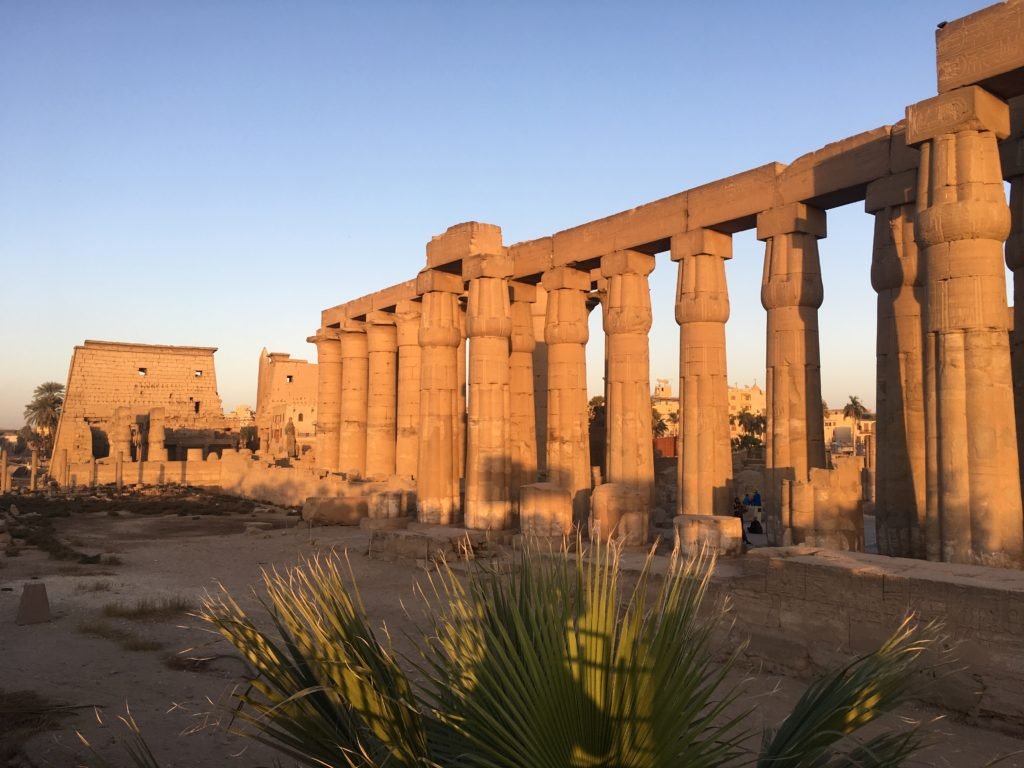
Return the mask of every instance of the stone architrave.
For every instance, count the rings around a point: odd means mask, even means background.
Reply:
[[[471,256],[462,260],[462,278],[468,283],[467,332],[469,340],[469,360],[468,371],[469,397],[465,497],[465,524],[468,529],[503,530],[511,527],[509,432],[509,348],[512,326],[508,279],[512,272],[512,259],[505,254]]]
[[[459,455],[458,367],[457,352],[462,337],[459,296],[463,288],[461,277],[436,270],[421,271],[417,279],[417,289],[422,298],[422,309],[419,336],[421,355],[419,453],[417,472],[417,520],[422,523],[449,524],[460,522]]]
[[[511,287],[511,328],[509,363],[509,455],[511,467],[510,494],[513,504],[513,515],[518,510],[521,486],[537,483],[537,447],[534,378],[534,355],[536,343],[532,314],[532,307],[536,298],[536,287],[520,283],[513,283]]]
[[[583,527],[589,514],[589,495],[591,483],[585,347],[589,337],[586,293],[591,287],[590,273],[568,267],[559,267],[543,273],[542,284],[547,293],[547,309],[545,331],[548,361],[547,441],[547,469],[549,480],[569,490],[572,495],[574,522]]]
[[[114,418],[112,424],[111,433],[108,438],[110,451],[109,455],[115,458],[119,455],[126,456],[130,462],[131,452],[131,430],[130,425],[131,415],[129,409],[124,407],[117,407],[114,412]]]
[[[881,553],[901,557],[924,557],[923,538],[925,507],[925,450],[922,331],[923,282],[914,233],[916,184],[894,184],[888,179],[868,185],[866,211],[874,214],[875,226],[871,279],[877,295],[876,437],[878,455],[875,464],[875,512],[878,547]]]
[[[368,377],[367,440],[366,475],[371,478],[384,479],[396,474],[397,363],[397,332],[394,315],[388,313],[375,311],[367,314]]]
[[[366,475],[368,382],[368,352],[366,323],[347,319],[340,328],[340,342],[342,363],[340,424],[339,433],[339,471],[353,477],[362,478]]]
[[[801,543],[804,532],[814,528],[813,504],[794,490],[790,509],[781,508],[778,487],[783,480],[790,480],[802,490],[808,489],[809,469],[825,467],[823,406],[821,395],[818,311],[824,299],[817,240],[826,236],[825,212],[798,202],[760,213],[757,217],[757,238],[767,243],[760,300],[767,313],[766,369],[767,425],[765,455],[768,484],[765,502],[770,525],[793,536],[794,543]]]
[[[395,473],[404,477],[415,477],[417,472],[420,413],[420,358],[419,333],[422,305],[417,301],[400,301],[396,306],[396,335],[398,354]]]
[[[676,320],[680,327],[680,350],[679,417],[681,452],[678,462],[679,494],[679,515],[725,515],[730,513],[729,484],[732,477],[732,458],[730,432],[725,326],[730,314],[730,308],[724,263],[732,257],[732,237],[709,229],[699,229],[673,237],[671,241],[671,259],[679,263],[676,300]]]
[[[646,516],[654,500],[654,466],[652,432],[652,415],[648,334],[653,323],[648,276],[656,266],[654,256],[635,251],[617,251],[601,258],[601,274],[607,280],[603,310],[603,325],[606,336],[606,365],[607,481],[632,488],[638,492],[645,508],[633,510]]]
[[[147,448],[147,461],[167,461],[168,457],[165,441],[166,418],[164,408],[152,408],[149,412],[149,422]]]
[[[928,559],[998,566],[1020,566],[1024,560],[1024,529],[1015,422],[1008,416],[1014,409],[1002,245],[1010,231],[1010,212],[1005,200],[997,141],[1010,133],[1007,104],[974,86],[949,92],[907,108],[907,143],[920,145],[921,154],[917,200],[916,234],[925,276],[924,370],[926,449],[926,514],[925,547]]]
[[[315,336],[308,337],[306,341],[316,344],[318,385],[317,396],[317,417],[315,431],[315,461],[317,467],[333,472],[339,470],[341,407],[342,364],[340,334],[337,329],[320,328]]]

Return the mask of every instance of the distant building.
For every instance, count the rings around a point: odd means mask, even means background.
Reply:
[[[314,448],[318,383],[317,365],[304,360],[292,359],[288,353],[268,352],[264,349],[260,352],[255,419],[261,454],[271,457],[286,457],[289,453],[289,433],[294,434],[294,456],[300,457]]]
[[[677,436],[679,432],[679,399],[673,392],[669,379],[657,379],[652,398],[653,409],[667,426],[666,436]],[[747,387],[731,386],[728,391],[730,415],[735,415],[746,409],[755,414],[765,415],[766,411],[766,396],[764,391],[755,383]],[[737,423],[730,425],[731,438],[737,437],[742,433]]]
[[[747,410],[756,415],[766,415],[766,395],[764,390],[758,386],[756,382],[748,387],[731,386],[728,391],[729,403],[729,415],[733,416]],[[730,438],[734,439],[743,434],[737,419],[730,419]]]
[[[875,433],[875,415],[869,413],[858,420],[845,416],[842,409],[826,409],[824,413],[824,440],[826,448],[830,450],[831,455],[864,455],[864,437]]]

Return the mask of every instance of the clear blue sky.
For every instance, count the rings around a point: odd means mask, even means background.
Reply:
[[[315,360],[315,348],[304,341],[318,327],[320,310],[411,277],[424,264],[424,243],[456,222],[476,220],[502,225],[506,243],[538,237],[771,161],[788,162],[829,142],[901,119],[905,105],[935,94],[934,24],[977,10],[985,0],[868,0],[864,2],[402,2],[169,0],[154,2],[0,0],[0,278],[4,310],[0,344],[0,427],[19,426],[33,387],[44,380],[65,381],[72,347],[86,338],[217,347],[218,386],[226,407],[254,402],[258,353],[263,346]],[[874,404],[875,297],[869,283],[872,220],[856,204],[832,213],[821,249],[826,299],[821,315],[824,397],[836,405],[853,393]],[[764,383],[764,317],[759,301],[762,247],[745,232],[728,267],[733,313],[728,329],[730,381]],[[679,338],[673,317],[674,265],[662,254],[653,277],[652,378],[677,378]],[[601,371],[591,354],[591,389],[599,392]]]

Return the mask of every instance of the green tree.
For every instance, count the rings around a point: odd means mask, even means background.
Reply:
[[[39,385],[34,389],[32,401],[25,406],[24,417],[27,425],[42,437],[42,451],[48,456],[52,448],[52,443],[59,419],[64,399],[64,385],[51,381]]]
[[[745,405],[741,411],[730,415],[730,423],[739,427],[742,434],[732,440],[733,450],[740,450],[763,447],[763,437],[766,431],[766,418],[764,414],[754,413]]]
[[[843,412],[844,417],[852,419],[854,422],[853,432],[854,446],[854,454],[857,454],[857,446],[860,441],[858,435],[860,422],[868,412],[866,407],[862,403],[859,397],[851,395],[849,398],[849,402],[844,405]]]
[[[667,424],[655,405],[653,398],[652,400],[652,433],[654,437],[660,437],[665,435],[668,431],[668,426]]]

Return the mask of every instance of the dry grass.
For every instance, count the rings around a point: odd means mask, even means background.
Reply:
[[[163,643],[138,636],[132,632],[125,630],[100,620],[87,620],[79,623],[78,630],[83,634],[106,639],[116,642],[124,649],[130,651],[152,651],[164,649]]]
[[[106,617],[139,620],[155,620],[171,618],[193,611],[195,605],[183,596],[177,595],[169,598],[140,598],[133,604],[127,604],[120,602],[110,603],[104,606],[103,613]]]

